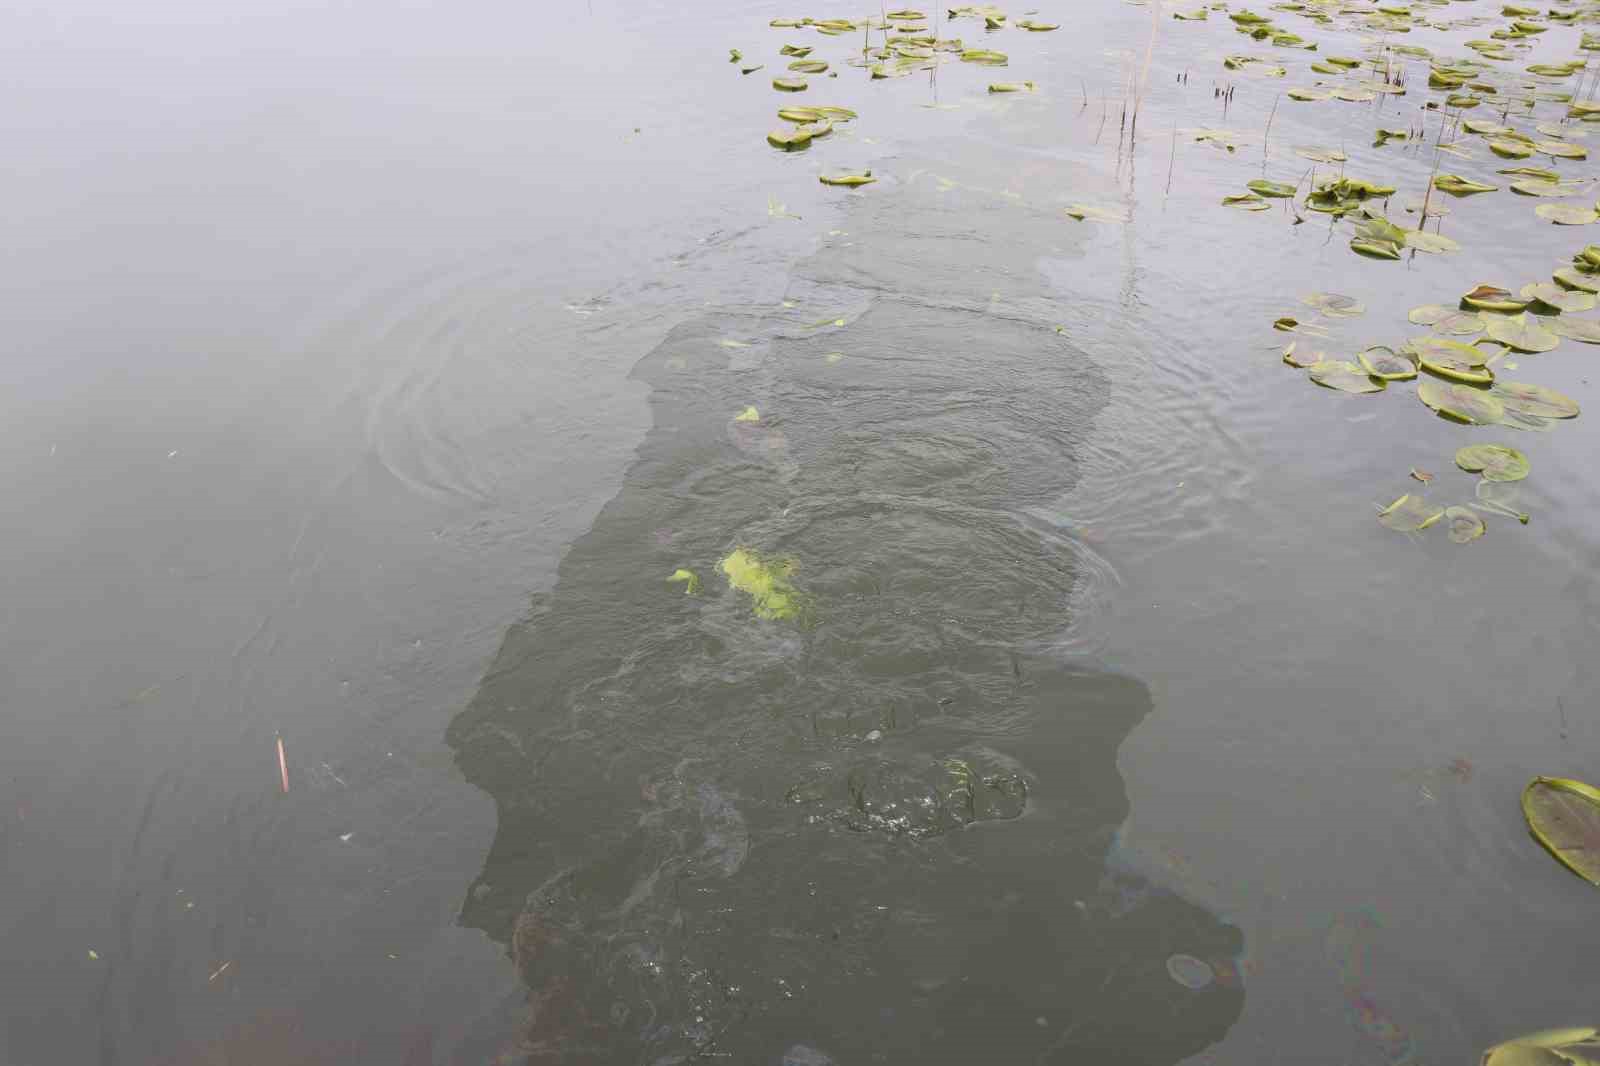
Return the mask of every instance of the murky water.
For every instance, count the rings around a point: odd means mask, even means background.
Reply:
[[[1447,203],[1461,253],[1382,264],[1354,257],[1326,220],[1219,208],[1250,177],[1301,178],[1292,144],[1344,145],[1351,170],[1421,199],[1434,156],[1402,143],[1371,149],[1372,128],[1425,121],[1422,62],[1406,95],[1365,105],[1279,100],[1280,84],[1223,70],[1225,53],[1310,61],[1236,36],[1228,22],[1159,20],[1137,141],[1119,131],[1121,98],[1151,35],[1150,8],[1097,1],[1056,34],[1009,33],[1013,78],[1038,78],[1042,92],[994,99],[970,64],[882,84],[848,68],[812,96],[862,113],[804,155],[771,151],[773,17],[844,12],[598,1],[559,12],[487,2],[447,8],[50,4],[5,14],[4,188],[13,207],[0,277],[11,348],[3,368],[6,630],[1,768],[6,1063],[837,1061],[1458,1061],[1518,1032],[1597,1021],[1588,976],[1594,896],[1527,839],[1515,797],[1533,773],[1595,779],[1596,490],[1590,417],[1514,441],[1531,457],[1527,528],[1495,517],[1482,541],[1408,540],[1371,520],[1425,468],[1440,499],[1472,491],[1449,457],[1469,436],[1404,397],[1330,394],[1281,364],[1271,321],[1320,288],[1366,303],[1330,347],[1405,339],[1405,310],[1490,282],[1540,281],[1586,239],[1501,194]],[[791,563],[802,617],[763,622],[717,567],[737,547]],[[1591,403],[1587,352],[1574,343],[1523,360],[1523,375]],[[819,186],[817,170],[871,166],[880,183],[854,194]],[[1359,53],[1360,34],[1296,27],[1328,53]],[[1557,26],[1525,61],[1568,58],[1578,31]],[[1072,222],[1073,201],[1126,210],[1127,225]],[[1205,125],[1240,132],[1233,154],[1173,132]],[[726,60],[730,46],[770,63],[745,79]]]

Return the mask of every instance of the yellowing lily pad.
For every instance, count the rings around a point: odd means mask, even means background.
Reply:
[[[1427,528],[1440,520],[1444,515],[1445,508],[1431,504],[1422,496],[1407,493],[1379,512],[1378,521],[1387,528],[1402,532],[1417,532]]]
[[[772,87],[778,91],[789,92],[796,92],[805,91],[808,87],[808,81],[803,78],[773,78]]]
[[[1559,225],[1588,225],[1600,220],[1600,214],[1590,207],[1573,204],[1561,203],[1557,204],[1540,204],[1534,209],[1537,215]]]
[[[1469,180],[1459,175],[1450,173],[1443,173],[1435,176],[1433,184],[1438,190],[1460,197],[1496,191],[1497,186]]]
[[[1339,360],[1321,360],[1310,367],[1308,375],[1312,381],[1319,385],[1340,391],[1357,394],[1381,392],[1386,386],[1382,380],[1374,379],[1360,364]]]
[[[758,423],[761,418],[759,410],[754,406],[748,406],[733,418],[736,423]]]
[[[1564,394],[1547,387],[1524,383],[1501,381],[1490,388],[1489,395],[1499,403],[1504,410],[1549,419],[1564,419],[1577,417],[1581,411],[1577,402]]]
[[[859,174],[850,173],[835,175],[819,174],[819,181],[824,184],[832,186],[856,187],[872,183],[877,180],[869,169]]]
[[[1563,315],[1552,320],[1549,324],[1550,331],[1560,337],[1588,344],[1600,344],[1600,322]]]
[[[1531,301],[1531,306],[1542,312],[1580,312],[1594,309],[1597,303],[1595,295],[1590,292],[1571,291],[1549,282],[1525,285],[1519,293],[1522,297]]]
[[[1463,447],[1457,451],[1454,458],[1457,466],[1468,472],[1480,473],[1485,480],[1501,482],[1519,481],[1527,477],[1530,471],[1528,460],[1521,452],[1508,446],[1493,444],[1474,444]]]
[[[1486,318],[1486,331],[1490,338],[1513,349],[1525,352],[1543,352],[1552,350],[1559,345],[1559,338],[1525,313],[1513,315],[1496,315]]]
[[[1462,303],[1468,307],[1506,314],[1520,312],[1526,308],[1527,301],[1519,299],[1507,290],[1494,286],[1481,284],[1462,296]]]
[[[1484,391],[1464,384],[1453,384],[1431,378],[1419,380],[1417,395],[1423,403],[1444,417],[1470,424],[1487,425],[1499,423],[1505,417],[1505,408],[1498,399]]]
[[[1590,1026],[1549,1030],[1530,1034],[1491,1047],[1482,1055],[1481,1066],[1587,1066],[1600,1061],[1600,1030]],[[1526,812],[1526,792],[1523,805]]]
[[[1336,318],[1360,316],[1365,310],[1365,306],[1353,298],[1341,294],[1328,292],[1312,292],[1301,297],[1301,302],[1320,311],[1326,316]]]
[[[1532,836],[1555,858],[1573,872],[1593,885],[1600,887],[1600,790],[1576,780],[1539,776],[1530,781],[1523,791],[1521,802],[1523,812]],[[1552,1055],[1552,1063],[1565,1063],[1573,1060]],[[1586,1040],[1592,1042],[1594,1037],[1592,1029]]]
[[[1358,353],[1357,359],[1361,366],[1371,377],[1386,381],[1408,380],[1417,376],[1417,368],[1415,363],[1386,346],[1372,346]]]
[[[1262,179],[1257,179],[1248,182],[1247,187],[1260,196],[1282,198],[1289,198],[1295,195],[1296,187],[1290,184]]]

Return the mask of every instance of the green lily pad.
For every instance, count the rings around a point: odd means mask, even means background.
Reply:
[[[1577,189],[1570,183],[1533,178],[1524,178],[1512,182],[1509,188],[1522,195],[1537,197],[1559,197],[1572,195]]]
[[[1259,195],[1265,197],[1290,198],[1295,195],[1296,187],[1290,184],[1262,179],[1256,179],[1247,183],[1247,187]]]
[[[1409,359],[1385,346],[1372,346],[1358,353],[1357,360],[1369,376],[1386,381],[1408,380],[1417,376],[1417,366]]]
[[[1517,159],[1531,157],[1534,153],[1534,147],[1520,142],[1505,140],[1491,140],[1488,145],[1491,151],[1505,158]]]
[[[1034,81],[1024,82],[1005,82],[991,83],[988,87],[989,93],[1004,93],[1033,92],[1036,87]]]
[[[1539,776],[1530,781],[1523,791],[1521,806],[1530,831],[1537,841],[1570,870],[1591,884],[1600,887],[1600,790],[1576,780]],[[1571,1060],[1559,1055],[1550,1055],[1553,1063],[1565,1063]],[[1585,1040],[1593,1042],[1593,1030]]]
[[[984,65],[1008,65],[1008,55],[996,51],[979,49],[963,51],[960,55],[961,61],[976,63]]]
[[[779,49],[780,55],[796,58],[804,58],[810,55],[813,49],[811,46],[799,46],[786,44]]]
[[[804,604],[803,596],[793,586],[790,580],[798,565],[793,559],[767,560],[750,550],[739,547],[723,559],[719,566],[733,588],[750,596],[757,617],[770,620],[783,620],[796,618],[801,614]]]
[[[1313,382],[1327,388],[1355,394],[1382,392],[1386,387],[1383,381],[1372,378],[1363,367],[1353,362],[1338,360],[1322,360],[1309,367],[1308,375]]]
[[[1401,246],[1392,242],[1360,237],[1351,239],[1350,246],[1353,251],[1370,258],[1390,260],[1401,260]]]
[[[681,568],[676,570],[666,580],[670,583],[682,583],[686,586],[684,591],[686,595],[695,595],[701,590],[701,581],[697,574],[691,570]]]
[[[1296,146],[1294,150],[1295,154],[1315,162],[1332,164],[1347,161],[1348,157],[1342,150],[1317,146]]]
[[[1362,303],[1348,296],[1329,292],[1314,292],[1301,296],[1301,303],[1316,309],[1329,317],[1337,318],[1358,316],[1364,313],[1365,307]]]
[[[1486,528],[1481,518],[1469,508],[1460,506],[1451,506],[1445,510],[1444,515],[1450,541],[1459,544],[1465,544],[1484,535]]]
[[[1251,211],[1263,211],[1272,209],[1270,203],[1260,196],[1253,193],[1225,196],[1221,202],[1223,206],[1232,207],[1236,209]]]
[[[1468,384],[1484,385],[1494,381],[1494,373],[1480,362],[1476,364],[1465,358],[1434,349],[1428,351],[1419,358],[1420,366],[1432,374],[1452,380]]]
[[[1070,204],[1064,210],[1068,216],[1079,221],[1092,221],[1110,223],[1127,223],[1131,216],[1126,208],[1098,206],[1079,204]]]
[[[1565,419],[1577,417],[1581,411],[1577,402],[1554,389],[1525,383],[1500,381],[1494,384],[1489,391],[1489,395],[1499,402],[1504,410],[1549,419]]]
[[[1295,343],[1285,348],[1282,358],[1286,364],[1300,368],[1309,368],[1327,359],[1327,354],[1321,350],[1307,351],[1297,349],[1299,344]]]
[[[1513,128],[1501,125],[1492,121],[1479,119],[1470,119],[1462,121],[1462,128],[1471,133],[1484,136],[1497,137],[1516,132]]]
[[[776,90],[786,92],[796,92],[805,91],[808,87],[808,82],[803,78],[773,78],[772,87]]]
[[[1420,230],[1405,230],[1405,245],[1423,252],[1436,254],[1460,251],[1460,244],[1452,239],[1437,233],[1431,233]]]
[[[1481,1059],[1481,1066],[1589,1066],[1600,1061],[1600,1031],[1592,1026],[1550,1030],[1530,1034],[1494,1046],[1485,1051]]]
[[[806,126],[798,126],[787,129],[772,130],[766,136],[767,142],[774,147],[787,151],[794,151],[808,147],[814,136],[812,129]]]
[[[1502,174],[1526,177],[1550,183],[1556,183],[1562,181],[1561,176],[1558,172],[1544,168],[1522,166],[1520,167],[1502,169],[1497,172]]]
[[[1490,481],[1507,482],[1519,481],[1527,477],[1530,471],[1528,460],[1521,452],[1507,446],[1495,444],[1474,444],[1460,448],[1455,454],[1456,465],[1466,472],[1480,473],[1483,478]]]
[[[1444,516],[1445,508],[1431,504],[1422,496],[1407,493],[1379,512],[1378,521],[1387,528],[1402,532],[1418,532],[1436,523]]]
[[[808,74],[818,74],[825,73],[829,67],[829,63],[819,60],[797,59],[788,64],[788,69],[794,72]]]
[[[849,173],[835,175],[819,174],[819,181],[824,184],[832,186],[855,187],[871,184],[877,180],[869,169],[859,174]]]
[[[1549,322],[1550,331],[1560,337],[1588,344],[1600,344],[1600,322],[1563,315]]]
[[[1464,384],[1452,384],[1432,378],[1419,380],[1417,395],[1423,403],[1444,417],[1470,424],[1491,425],[1499,422],[1505,417],[1505,408],[1498,399],[1484,391]]]
[[[1531,305],[1536,309],[1557,312],[1580,312],[1594,309],[1596,305],[1596,296],[1589,292],[1571,291],[1549,282],[1526,285],[1520,291],[1521,296],[1531,301]]]
[[[1519,312],[1526,308],[1528,302],[1519,299],[1507,290],[1491,285],[1481,284],[1462,296],[1462,303],[1467,307],[1507,314]]]
[[[1455,309],[1439,304],[1430,304],[1412,308],[1408,313],[1408,321],[1417,325],[1432,325],[1452,314],[1456,313]]]
[[[1559,225],[1585,225],[1600,221],[1600,214],[1590,207],[1573,204],[1559,203],[1538,205],[1535,209],[1537,215]]]
[[[1559,338],[1525,313],[1507,316],[1497,315],[1486,319],[1486,332],[1490,338],[1511,348],[1525,352],[1543,352],[1552,350],[1559,345]]]
[[[1542,141],[1536,143],[1535,148],[1538,152],[1561,158],[1576,159],[1587,159],[1587,149],[1581,145],[1558,141]]]
[[[1585,274],[1572,267],[1562,267],[1553,272],[1552,278],[1558,283],[1567,288],[1584,292],[1600,294],[1600,277]]]
[[[1441,191],[1459,197],[1463,197],[1479,193],[1496,192],[1497,186],[1470,180],[1456,174],[1444,173],[1435,176],[1433,185]]]

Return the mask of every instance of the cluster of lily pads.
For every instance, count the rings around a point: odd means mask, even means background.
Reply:
[[[1008,66],[1008,54],[993,49],[968,47],[961,38],[944,38],[929,26],[926,12],[899,8],[875,18],[857,19],[775,18],[768,23],[772,28],[813,31],[822,36],[841,38],[861,33],[861,48],[841,60],[840,65],[865,69],[872,80],[889,80],[935,69],[946,59],[987,66]],[[800,151],[832,133],[837,125],[857,119],[857,113],[841,106],[782,106],[777,116],[789,125],[772,129],[765,138],[772,147],[785,151]],[[807,92],[813,76],[838,77],[831,61],[814,56],[815,45],[788,43],[779,48],[779,58],[786,63],[786,72],[772,79],[773,90],[786,93]],[[947,8],[947,21],[970,20],[981,22],[985,34],[1012,28],[1032,33],[1055,31],[1060,25],[1027,18],[1012,22],[1006,12],[993,4]],[[870,170],[819,175],[821,183],[854,188],[876,182]],[[1035,81],[990,82],[990,93],[1034,92]],[[730,62],[740,64],[741,73],[748,74],[764,69],[764,64],[749,64],[741,51],[730,48]]]

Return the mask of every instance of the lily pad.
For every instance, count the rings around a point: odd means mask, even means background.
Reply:
[[[959,55],[962,61],[988,65],[1008,65],[1008,58],[1006,54],[991,50],[976,49],[964,51]]]
[[[1491,140],[1488,146],[1494,153],[1503,157],[1517,159],[1531,157],[1534,153],[1533,146],[1516,141],[1502,140]]]
[[[1486,528],[1481,518],[1469,508],[1460,506],[1452,506],[1446,509],[1444,516],[1450,540],[1458,544],[1465,544],[1484,535]]]
[[[859,174],[849,173],[834,175],[823,174],[819,176],[819,181],[824,184],[832,186],[857,187],[873,183],[877,180],[869,169]]]
[[[1386,381],[1408,380],[1417,376],[1417,366],[1408,358],[1385,346],[1372,346],[1358,353],[1357,359],[1361,366],[1371,377]]]
[[[1456,174],[1444,173],[1435,176],[1433,184],[1439,190],[1459,197],[1463,197],[1479,193],[1484,193],[1496,191],[1498,187],[1493,185],[1470,180]]]
[[[1315,162],[1332,164],[1347,161],[1348,157],[1344,152],[1338,149],[1315,146],[1296,146],[1294,150],[1295,154]]]
[[[796,92],[805,91],[808,87],[808,82],[803,78],[773,78],[772,87],[776,90],[786,92]]]
[[[1531,301],[1532,306],[1539,310],[1554,312],[1580,312],[1594,309],[1597,303],[1595,295],[1591,292],[1571,291],[1549,282],[1528,284],[1521,289],[1520,295]]]
[[[767,142],[774,147],[787,151],[794,151],[808,147],[814,136],[812,129],[806,126],[799,126],[786,129],[771,130],[766,136]]]
[[[750,596],[757,616],[769,620],[784,620],[798,617],[803,607],[803,599],[790,580],[798,565],[794,560],[768,560],[746,548],[737,548],[722,560],[719,566],[733,588]]]
[[[1489,425],[1499,423],[1505,415],[1505,409],[1500,400],[1482,390],[1463,384],[1453,384],[1431,378],[1419,381],[1417,395],[1424,404],[1444,417],[1470,424]]]
[[[1490,338],[1511,348],[1525,352],[1543,352],[1552,350],[1559,345],[1559,338],[1526,313],[1507,316],[1497,315],[1486,318],[1486,331]]]
[[[1328,388],[1355,394],[1375,393],[1385,390],[1385,382],[1371,377],[1362,366],[1353,362],[1338,360],[1322,360],[1309,367],[1308,375],[1314,383]]]
[[[1483,359],[1480,355],[1475,363],[1471,358],[1456,355],[1440,349],[1428,349],[1422,353],[1419,360],[1422,368],[1438,376],[1468,384],[1488,384],[1494,380],[1493,372],[1483,365]]]
[[[1131,217],[1127,209],[1120,207],[1108,207],[1078,204],[1070,204],[1064,210],[1067,215],[1079,221],[1093,221],[1111,223],[1127,223]]]
[[[1496,382],[1489,391],[1489,395],[1499,403],[1504,410],[1550,419],[1565,419],[1577,417],[1581,411],[1577,402],[1564,394],[1544,386],[1515,382]]]
[[[1326,316],[1337,318],[1358,316],[1364,313],[1365,306],[1353,298],[1340,294],[1328,292],[1312,292],[1301,297],[1301,302],[1320,311]]]
[[[1309,368],[1327,359],[1327,354],[1319,350],[1307,351],[1299,350],[1297,344],[1291,344],[1284,351],[1282,358],[1286,364],[1300,368]]]
[[[1521,806],[1531,833],[1556,859],[1577,875],[1600,888],[1600,790],[1577,780],[1539,776],[1530,781],[1523,791]],[[1550,1061],[1562,1063],[1570,1060],[1553,1054]],[[1593,1040],[1593,1030],[1587,1039]]]
[[[1480,473],[1485,480],[1500,482],[1513,482],[1526,478],[1530,471],[1528,460],[1521,452],[1507,446],[1495,444],[1474,444],[1460,448],[1455,454],[1456,465],[1466,472]]]
[[[1030,92],[1034,91],[1036,87],[1034,81],[1024,82],[1005,82],[991,83],[988,87],[989,93],[1007,93]]]
[[[1253,193],[1225,196],[1221,202],[1223,206],[1232,207],[1236,209],[1251,211],[1263,211],[1272,209],[1270,203],[1262,197]]]
[[[1431,504],[1424,498],[1415,494],[1405,494],[1378,513],[1378,521],[1387,528],[1402,532],[1418,532],[1436,523],[1444,516],[1445,508]]]
[[[788,64],[788,69],[794,72],[808,74],[818,74],[825,73],[829,67],[829,63],[819,60],[797,59]]]
[[[1358,236],[1351,240],[1350,247],[1354,251],[1370,258],[1397,260],[1401,258],[1400,250],[1401,246],[1389,241]]]
[[[1481,1066],[1585,1066],[1600,1061],[1600,1030],[1590,1026],[1550,1030],[1530,1034],[1491,1047],[1482,1055]]]
[[[1590,207],[1573,204],[1541,204],[1534,209],[1537,215],[1559,225],[1585,225],[1600,221],[1600,214]]]
[[[1562,267],[1553,272],[1552,278],[1564,287],[1585,292],[1600,294],[1600,277],[1585,274],[1572,267]]]
[[[1578,159],[1587,159],[1587,149],[1581,145],[1558,141],[1540,141],[1535,146],[1536,150],[1542,153],[1561,158]]]
[[[1581,319],[1563,315],[1549,322],[1550,331],[1560,337],[1588,344],[1600,344],[1600,322],[1588,319]]]
[[[761,418],[759,409],[754,406],[747,406],[733,419],[737,423],[758,423]]]
[[[1295,195],[1296,187],[1290,184],[1262,179],[1256,179],[1247,183],[1247,187],[1262,197],[1291,198]]]
[[[1439,234],[1418,230],[1405,230],[1405,245],[1423,252],[1436,254],[1460,251],[1460,244],[1451,238]]]
[[[1481,284],[1462,296],[1462,304],[1477,309],[1507,314],[1519,312],[1526,308],[1527,301],[1519,299],[1507,290],[1491,285]]]
[[[1439,304],[1430,304],[1412,308],[1408,313],[1408,321],[1414,324],[1431,326],[1452,314],[1457,313],[1455,309]]]

